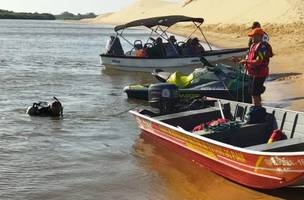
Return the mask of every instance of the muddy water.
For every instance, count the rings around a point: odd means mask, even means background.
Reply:
[[[122,91],[123,86],[135,82],[144,82],[150,80],[146,75],[138,74],[112,73],[101,70],[98,57],[112,28],[107,26],[67,24],[59,21],[34,21],[0,20],[0,199],[61,199],[128,199],[132,200],[157,199],[164,200],[189,199],[274,199],[299,197],[303,191],[287,189],[283,190],[266,192],[253,190],[231,182],[186,159],[155,144],[141,136],[133,118],[126,112],[136,106],[138,102],[128,102]],[[55,94],[64,104],[64,119],[57,119],[30,117],[25,114],[25,109],[35,101],[50,101]],[[146,34],[140,30],[133,30],[129,35],[134,38],[141,37]]]

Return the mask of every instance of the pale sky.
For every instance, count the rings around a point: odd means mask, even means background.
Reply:
[[[90,12],[94,12],[96,14],[100,14],[104,13],[118,10],[118,9],[135,1],[136,0],[0,0],[0,9],[9,10],[17,12],[38,12],[40,13],[45,12],[55,14],[59,14],[65,11],[71,12],[75,14],[80,13],[82,14]]]

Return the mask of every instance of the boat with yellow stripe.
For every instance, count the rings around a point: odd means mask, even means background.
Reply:
[[[202,109],[179,112],[165,112],[161,113],[147,112],[147,110],[136,110],[130,111],[135,117],[137,123],[142,132],[144,138],[152,140],[157,144],[167,147],[168,149],[188,158],[189,160],[197,163],[231,180],[253,188],[272,189],[290,186],[301,186],[304,182],[304,112],[299,112],[269,107],[265,107],[266,112],[263,120],[257,123],[246,123],[246,117],[252,105],[244,103],[235,102],[226,100],[214,100],[211,106]],[[220,130],[209,128],[197,131],[193,131],[198,124],[207,124],[211,121],[221,118],[226,118]],[[279,130],[287,136],[283,140],[268,142],[275,129]]]

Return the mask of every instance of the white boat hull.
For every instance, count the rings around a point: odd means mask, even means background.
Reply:
[[[155,69],[160,69],[172,72],[177,70],[186,73],[191,72],[197,68],[202,67],[202,63],[199,56],[192,57],[164,58],[146,58],[126,56],[118,56],[100,55],[101,57],[100,62],[101,60],[101,65],[105,66],[106,69],[113,69],[126,71],[145,72],[151,72]],[[209,62],[214,63],[227,59],[231,58],[232,56],[241,57],[245,55],[247,51],[235,51],[227,52],[220,50],[219,51],[215,51],[208,53],[203,57],[209,61]]]

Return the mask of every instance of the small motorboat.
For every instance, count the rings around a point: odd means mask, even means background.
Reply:
[[[195,69],[191,74],[185,74],[178,71],[173,73],[167,72],[160,70],[156,70],[152,73],[155,78],[159,81],[165,83],[169,83],[174,84],[178,86],[179,90],[180,97],[186,99],[190,99],[205,96],[224,99],[241,101],[251,103],[251,98],[248,93],[249,79],[244,73],[241,69],[237,69],[227,65],[223,64],[218,64],[214,66],[206,66],[202,68]],[[151,85],[147,84],[132,84],[125,87],[124,91],[130,99],[148,100],[148,92],[150,86],[154,87],[155,84]]]
[[[240,57],[245,56],[248,49],[248,47],[240,48],[220,49],[216,49],[210,45],[202,31],[201,26],[204,22],[204,18],[196,18],[177,15],[170,16],[154,17],[134,21],[121,25],[115,27],[116,37],[112,36],[107,49],[105,53],[100,54],[101,65],[105,66],[106,69],[114,69],[126,71],[149,72],[151,73],[154,69],[160,69],[171,72],[178,71],[188,73],[194,70],[194,69],[202,66],[200,58],[204,58],[210,62],[213,63],[233,57]],[[171,40],[168,32],[170,27],[179,23],[187,23],[193,23],[195,30],[183,41],[177,41],[175,38]],[[128,40],[125,36],[125,29],[133,28],[136,27],[144,27],[150,29],[151,33],[146,43],[138,39],[133,42]],[[196,31],[200,32],[205,41],[203,43],[207,45],[206,50],[203,46],[193,35]],[[120,41],[121,39],[131,46],[131,49],[125,53]],[[151,36],[155,36],[162,40],[166,41],[160,45]],[[193,48],[192,41],[196,41],[194,47],[200,47],[198,48]],[[202,49],[200,50],[191,50],[193,49]]]
[[[178,109],[178,89],[171,86],[167,86],[158,92],[154,92],[149,100],[152,107],[159,111],[143,110],[133,110],[129,112],[134,115],[137,123],[142,132],[144,138],[148,138],[176,153],[181,156],[185,156],[189,161],[197,163],[222,176],[249,187],[267,189],[271,189],[294,186],[302,186],[304,183],[304,113],[269,107],[264,108],[260,107],[259,115],[251,109],[252,105],[233,101],[214,99],[209,99],[208,103],[203,108],[195,109]],[[279,132],[286,137],[279,138],[282,140],[274,140],[274,135]],[[202,125],[203,129],[197,129],[198,125]],[[248,116],[252,116],[250,120],[246,120]]]

